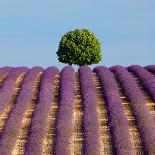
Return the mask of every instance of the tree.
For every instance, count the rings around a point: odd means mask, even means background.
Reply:
[[[97,64],[102,59],[101,50],[101,44],[97,38],[96,38],[94,33],[87,29],[75,29],[74,31],[70,31],[68,32],[63,36],[62,37],[60,41],[58,51],[56,52],[58,56],[58,60],[63,63],[66,63],[70,65],[75,64],[81,66],[86,65]]]

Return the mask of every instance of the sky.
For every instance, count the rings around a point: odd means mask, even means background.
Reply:
[[[43,0],[0,0],[0,58],[1,56],[0,67],[9,66],[17,67],[20,66],[26,66],[30,68],[36,66],[40,66],[44,68],[51,66],[56,66],[61,70],[66,64],[59,62],[56,53],[61,37],[66,33],[77,28],[87,28],[93,31],[102,44],[102,61],[97,64],[90,65],[91,69],[99,65],[103,65],[108,67],[116,65],[129,66],[135,64],[143,66],[155,64],[155,0],[116,0],[118,1],[110,0]],[[79,67],[76,65],[71,66],[76,70]]]

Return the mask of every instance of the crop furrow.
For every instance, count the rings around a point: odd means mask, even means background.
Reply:
[[[10,112],[15,102],[18,95],[22,80],[24,76],[26,71],[27,71],[27,68],[22,68],[21,67],[13,69],[10,73],[5,79],[1,88],[0,89],[0,132],[1,132],[5,123],[6,119],[7,119]],[[8,71],[8,68],[7,70],[3,70],[3,73]]]
[[[16,143],[14,148],[13,151],[15,154],[16,155],[22,154],[23,155],[24,153],[24,148],[26,143],[26,139],[28,134],[29,127],[31,122],[32,116],[32,114],[34,110],[34,108],[37,102],[39,89],[40,82],[43,71],[41,68],[40,69],[39,67],[37,72],[37,67],[36,69],[37,73],[33,73],[36,74],[34,78],[34,82],[33,80],[32,85],[33,87],[32,88],[33,94],[31,99],[30,101],[30,97],[27,101],[27,104],[30,104],[26,106],[28,107],[26,108],[28,109],[24,108],[23,109],[23,115],[24,113],[21,124],[21,128],[19,130],[19,135],[18,135]],[[25,79],[25,83],[26,85],[26,81]],[[35,71],[35,68],[34,69]],[[23,89],[24,91],[24,88]]]
[[[97,93],[98,101],[99,103],[97,108],[98,108],[99,117],[99,121],[101,134],[101,139],[100,143],[101,147],[101,154],[105,155],[109,155],[112,154],[112,148],[111,139],[111,135],[109,130],[108,121],[108,115],[104,99],[101,86],[99,80],[99,79],[96,74],[97,73],[92,73],[94,83],[97,89]]]
[[[140,80],[138,78],[135,80],[137,84],[143,93],[144,95],[144,97],[146,101],[146,105],[148,106],[151,113],[154,117],[155,119],[155,102],[153,102],[148,93],[145,89]],[[134,75],[131,71],[130,74],[135,78],[136,78],[135,73]]]
[[[54,86],[54,97],[50,110],[47,120],[48,120],[48,131],[44,140],[44,144],[43,145],[47,147],[43,147],[43,151],[44,153],[42,154],[48,155],[53,154],[54,143],[55,133],[55,132],[56,116],[58,111],[59,95],[59,87],[60,77],[60,73],[58,73],[57,72],[56,77],[54,84],[55,88]]]
[[[142,85],[146,91],[149,95],[153,102],[155,102],[155,79],[154,75],[151,74],[153,73],[151,73],[146,69],[138,65],[131,65],[133,66],[129,66],[128,69],[128,70],[134,74],[140,81]],[[152,70],[151,67],[150,70]]]
[[[118,81],[115,74],[113,74],[113,78],[114,77],[117,84],[120,89],[119,90],[120,95],[122,103],[124,107],[125,114],[129,123],[130,133],[130,134],[132,138],[133,147],[135,151],[135,154],[138,155],[144,155],[143,150],[142,142],[140,138],[140,135],[138,131],[136,123],[136,119],[135,118],[131,107],[128,99],[127,99],[121,86],[119,80]]]
[[[139,134],[140,132],[140,137],[142,141],[142,144],[144,149],[144,153],[147,154],[154,154],[155,152],[155,126],[153,117],[150,112],[148,106],[147,108],[146,103],[143,92],[142,92],[133,78],[126,68],[121,66],[116,66],[111,68],[111,69],[116,75],[116,77],[119,81],[124,91],[125,95],[128,99],[134,115],[136,120],[136,124],[138,129]]]
[[[101,84],[102,90],[107,108],[108,114],[108,123],[111,135],[112,146],[113,148],[113,153],[111,154],[117,154],[122,155],[126,154],[127,155],[132,155],[134,154],[134,150],[132,141],[131,136],[129,132],[129,124],[127,118],[126,119],[124,108],[121,102],[120,93],[119,95],[119,90],[115,81],[112,75],[112,74],[108,68],[103,66],[104,67],[97,67],[93,70],[97,75]]]
[[[82,106],[82,102],[80,92],[79,76],[77,72],[74,75],[74,85],[75,91],[74,108],[74,129],[73,138],[74,140],[73,145],[74,143],[73,149],[73,153],[71,154],[76,155],[82,155],[83,153],[83,146],[84,136],[82,126],[83,111]]]
[[[36,79],[34,80],[34,84],[32,90],[34,90],[34,93],[32,97],[32,100],[30,101],[31,105],[28,105],[28,107],[25,112],[23,112],[24,114],[23,119],[21,123],[21,129],[19,130],[19,134],[14,148],[13,151],[13,152],[15,155],[19,155],[24,154],[24,147],[26,142],[26,138],[28,134],[29,127],[31,122],[32,116],[32,114],[34,110],[34,108],[37,102],[37,98],[39,90],[40,81],[42,74],[42,70],[40,70],[40,72],[36,75]]]
[[[35,154],[39,155],[46,154],[50,154],[49,142],[48,139],[50,131],[51,130],[49,126],[50,122],[49,123],[50,110],[53,103],[54,97],[54,86],[55,76],[58,71],[58,69],[54,67],[48,67],[44,72],[41,81],[38,97],[38,101],[34,109],[31,123],[28,134],[27,141],[25,148],[25,155]]]
[[[60,87],[60,92],[59,90],[60,98],[58,107],[58,111],[56,119],[55,130],[55,134],[54,149],[53,153],[56,155],[66,154],[68,155],[72,154],[73,146],[73,141],[74,123],[74,95],[75,97],[74,90],[74,71],[72,67],[68,66],[64,68],[63,68],[61,72]]]
[[[84,154],[89,155],[89,154],[100,155],[101,153],[100,140],[101,134],[99,126],[99,115],[97,109],[98,105],[97,98],[97,91],[93,81],[92,74],[92,72],[90,68],[86,66],[82,67],[80,67],[78,71],[79,73],[80,86],[80,90],[82,98],[83,110],[84,113],[83,118],[83,123],[84,141],[84,149],[83,147]]]
[[[1,68],[0,69],[0,87],[1,87],[4,81],[8,75],[9,73],[13,68],[14,67],[3,67]]]
[[[5,124],[1,134],[0,137],[0,153],[3,154],[11,154],[15,155],[19,154],[23,154],[23,152],[24,148],[23,148],[25,141],[29,124],[30,124],[31,116],[37,97],[38,88],[40,79],[42,73],[42,69],[39,67],[34,67],[28,71],[23,80],[23,81],[19,94],[17,98],[16,103],[13,107],[11,112]]]

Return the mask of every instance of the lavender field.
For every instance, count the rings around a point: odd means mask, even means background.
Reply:
[[[155,155],[155,65],[151,65],[144,67],[137,65],[133,65],[128,67],[118,66],[109,67],[99,66],[92,70],[88,67],[84,66],[79,68],[77,72],[70,66],[65,67],[60,71],[54,66],[44,69],[40,67],[34,67],[30,69],[26,67],[6,67],[0,68],[0,155],[111,155],[115,154],[120,155]]]

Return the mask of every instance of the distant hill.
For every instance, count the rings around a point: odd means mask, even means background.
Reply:
[[[136,65],[125,67],[117,65],[112,67],[98,66],[92,70],[88,67],[84,66],[79,68],[78,72],[75,72],[73,68],[69,66],[64,67],[60,72],[55,66],[44,69],[38,66],[30,69],[26,67],[4,67],[0,68],[0,155],[15,155],[19,154],[30,155],[47,155],[51,154],[62,155],[110,155],[114,154],[123,155],[144,155],[148,154],[151,155],[155,154],[155,65],[150,65],[143,67]]]

